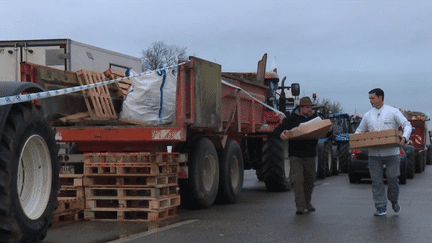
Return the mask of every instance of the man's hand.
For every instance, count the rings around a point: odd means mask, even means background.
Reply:
[[[286,135],[289,134],[285,132],[287,131],[283,131],[280,136],[281,139],[284,140],[288,140],[289,138],[290,137]]]
[[[405,137],[402,137],[400,142],[399,146],[404,147],[405,147],[406,141]]]

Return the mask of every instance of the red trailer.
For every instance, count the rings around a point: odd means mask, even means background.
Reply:
[[[426,166],[427,165],[431,164],[431,146],[429,133],[428,128],[426,123],[429,119],[425,114],[418,112],[407,111],[403,111],[405,115],[410,122],[413,128],[413,132],[412,132],[410,137],[409,144],[413,147],[415,173],[420,173],[424,171]]]
[[[59,156],[61,162],[71,162],[76,154],[100,152],[124,152],[179,153],[183,159],[179,176],[180,189],[183,203],[188,206],[198,208],[207,208],[218,198],[221,202],[234,203],[242,190],[244,169],[255,169],[259,179],[264,180],[268,191],[281,191],[288,190],[289,167],[286,150],[280,140],[271,138],[274,128],[284,119],[284,114],[265,106],[268,101],[268,86],[264,84],[266,54],[259,63],[258,73],[221,73],[221,65],[193,57],[186,64],[178,66],[175,122],[169,125],[157,126],[131,125],[120,122],[76,124],[72,126],[55,125],[57,142],[63,144],[72,144],[74,148]],[[68,71],[63,73],[44,67],[24,63],[22,76],[28,80],[46,86],[53,83],[49,80],[58,80],[74,74]],[[44,69],[38,73],[45,73],[44,83],[36,77],[35,68]],[[61,109],[56,106],[45,109],[52,112]],[[62,102],[51,101],[45,103],[58,104]],[[74,97],[62,97],[68,101]],[[55,118],[58,114],[50,114]]]

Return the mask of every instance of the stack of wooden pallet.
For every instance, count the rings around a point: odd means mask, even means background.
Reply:
[[[58,208],[55,210],[53,220],[53,226],[57,226],[69,223],[78,221],[83,220],[84,211],[85,205],[84,192],[83,183],[82,185],[83,178],[83,174],[59,174],[60,178],[61,188],[60,193],[58,197]]]
[[[143,221],[147,222],[166,219],[177,215],[180,202],[180,196],[178,190],[178,176],[180,155],[176,153],[164,153],[160,154],[148,153],[88,153],[84,155],[84,177],[83,183],[85,190],[86,207],[84,213],[84,218],[88,220],[105,221]]]

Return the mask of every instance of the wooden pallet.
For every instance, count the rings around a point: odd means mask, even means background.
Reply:
[[[85,202],[84,198],[70,197],[59,197],[58,200],[58,206],[56,210],[55,209],[54,214],[59,214],[73,211],[74,212],[79,210],[83,211],[85,208]]]
[[[117,119],[118,117],[113,104],[108,88],[107,89],[106,85],[94,88],[83,90],[85,101],[87,107],[91,118],[100,119]],[[92,84],[101,82],[105,80],[105,78],[103,74],[95,71],[82,69],[76,72],[80,85]]]
[[[172,195],[174,196],[159,198],[136,198],[127,198],[99,199],[86,199],[86,204],[85,208],[90,209],[94,211],[107,210],[113,210],[122,209],[142,211],[147,211],[162,210],[176,206],[180,206],[180,195]]]
[[[131,221],[144,222],[159,221],[174,217],[178,215],[178,206],[159,211],[140,211],[127,209],[111,210],[101,210],[95,211],[88,209],[84,210],[84,219],[92,221]]]
[[[117,88],[117,96],[122,99],[126,97],[131,86],[131,80],[129,79],[124,79],[126,80],[119,81],[115,83],[115,87]],[[118,70],[112,69],[107,69],[104,73],[104,74],[108,80],[112,80],[125,77],[126,76],[125,73]]]
[[[61,186],[59,196],[58,194],[58,198],[67,197],[84,198],[84,189],[83,187],[67,186]]]
[[[59,178],[61,186],[67,186],[82,187],[83,185],[83,175],[81,174],[59,174]]]
[[[173,186],[178,185],[178,174],[173,175],[145,176],[118,176],[96,175],[86,175],[83,179],[83,187],[96,186],[102,186],[125,187],[160,187]]]
[[[84,220],[84,214],[83,210],[77,210],[75,211],[67,212],[56,214],[53,215],[53,227],[64,225],[70,223],[76,222]]]
[[[165,164],[163,165],[135,163],[131,164],[127,163],[120,164],[106,163],[93,163],[89,164],[84,164],[84,175],[116,175],[141,176],[162,175],[173,174],[177,174],[179,171],[179,164]]]
[[[84,163],[88,164],[91,163],[147,163],[162,164],[177,163],[186,162],[187,159],[185,154],[175,153],[170,153],[166,152],[162,153],[137,152],[122,153],[107,152],[109,153],[84,153]]]
[[[157,188],[135,188],[121,187],[117,188],[101,187],[89,187],[85,188],[85,199],[110,199],[131,198],[129,199],[138,198],[154,198],[156,199],[164,197],[178,195],[179,191],[179,187],[175,185],[176,186],[169,186]]]

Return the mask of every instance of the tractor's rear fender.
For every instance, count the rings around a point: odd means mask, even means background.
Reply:
[[[6,81],[2,81],[4,82],[0,82],[0,97],[6,97],[10,96],[19,95],[23,93],[23,92],[30,93],[41,92],[46,91],[39,85],[34,83],[26,82]],[[4,106],[0,106],[0,131],[3,131],[6,120],[8,116],[9,112],[13,106],[14,105],[2,105]]]

